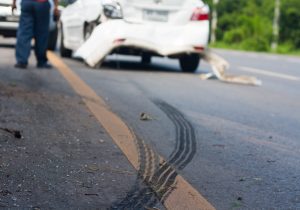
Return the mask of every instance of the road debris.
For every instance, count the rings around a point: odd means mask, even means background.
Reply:
[[[243,177],[238,180],[241,182],[243,182],[247,180],[245,179],[247,178]]]
[[[11,134],[17,139],[22,139],[23,137],[20,131],[12,129],[4,128],[0,128],[0,130],[4,131]]]
[[[229,69],[230,65],[225,59],[209,50],[206,50],[203,54],[202,52],[202,57],[205,61],[211,65],[212,69],[213,72],[202,74],[200,75],[200,79],[205,80],[215,77],[221,81],[224,82],[229,83],[242,84],[246,85],[261,86],[263,82],[259,80],[255,77],[249,76],[239,76],[229,75],[225,74],[225,71]]]
[[[86,167],[88,169],[88,173],[92,173],[98,171],[99,169],[100,168],[96,165],[90,165]]]
[[[143,112],[143,113],[140,114],[140,120],[143,121],[149,121],[154,119],[150,116],[150,115]]]

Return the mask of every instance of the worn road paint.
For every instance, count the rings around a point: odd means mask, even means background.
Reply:
[[[296,81],[300,81],[300,78],[298,77],[297,77],[290,75],[278,73],[273,72],[266,70],[258,69],[249,67],[241,66],[238,68],[243,71],[254,73],[255,73],[268,76],[284,79],[289,80]]]
[[[98,96],[92,88],[91,88],[76,74],[57,56],[53,52],[48,52],[47,55],[49,60],[69,83],[72,87],[82,98],[82,99],[88,108],[123,152],[134,167],[139,170],[139,155],[136,145],[136,137],[122,120],[121,118],[114,113],[110,111],[110,109],[103,99]],[[202,210],[213,210],[215,209],[204,197],[179,175],[175,179],[176,186],[164,201],[164,204],[167,209],[182,210],[182,209],[189,210],[193,210],[197,209]]]

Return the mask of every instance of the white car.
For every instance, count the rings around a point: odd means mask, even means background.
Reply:
[[[101,1],[99,0],[68,0],[68,5],[61,14],[60,23],[61,38],[60,49],[61,56],[66,57],[71,57],[72,51],[78,49],[90,35],[94,27],[100,23],[100,17],[103,11]]]
[[[12,0],[0,0],[0,35],[1,35],[5,37],[16,37],[16,33],[19,25],[20,9],[20,0],[17,1],[17,10],[12,14],[11,6],[12,4]],[[48,45],[48,49],[53,50],[56,48],[57,34],[58,34],[57,25],[53,17],[53,13],[54,12],[50,13],[49,40]],[[54,4],[53,0],[49,0],[49,2],[51,6],[51,12],[52,10],[53,12]]]
[[[151,56],[164,56],[179,59],[181,68],[184,72],[193,72],[197,70],[201,57],[201,53],[207,48],[209,36],[209,7],[200,0],[130,0],[106,1],[101,3],[97,0],[78,0],[66,8],[63,13],[61,19],[63,27],[62,46],[63,52],[67,49],[70,53],[75,50],[75,56],[83,58],[87,64],[93,67],[100,65],[106,55],[113,53],[142,56],[142,63],[151,63]],[[94,23],[92,28],[90,23]],[[100,24],[95,28],[95,24]],[[91,28],[95,30],[91,33]]]

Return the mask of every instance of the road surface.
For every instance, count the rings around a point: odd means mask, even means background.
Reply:
[[[82,62],[72,59],[62,59],[68,68],[79,76],[79,80],[98,95],[116,116],[129,127],[138,139],[154,151],[153,155],[162,158],[174,168],[179,176],[188,183],[216,209],[300,209],[300,91],[300,58],[296,57],[220,50],[213,51],[227,59],[232,66],[227,73],[237,75],[249,75],[258,77],[264,84],[258,87],[228,84],[215,80],[201,81],[198,74],[211,71],[209,65],[203,61],[196,74],[180,73],[178,63],[174,60],[155,58],[150,66],[142,66],[137,57],[110,56],[100,69],[95,70],[85,66]],[[92,141],[85,151],[81,151],[80,157],[85,158],[84,153],[97,157],[97,161],[93,162],[101,172],[101,159],[113,161],[108,165],[121,167],[120,171],[127,171],[128,174],[115,175],[108,185],[110,190],[105,191],[100,172],[93,173],[93,183],[102,183],[104,188],[96,187],[96,198],[84,198],[93,200],[74,201],[74,197],[81,193],[75,190],[63,197],[70,202],[64,206],[62,202],[51,207],[56,208],[69,206],[83,208],[83,203],[92,208],[106,208],[114,204],[115,208],[145,204],[143,207],[164,207],[156,200],[162,198],[161,194],[153,192],[136,176],[136,172],[130,163],[130,157],[121,149],[115,146],[115,142],[107,130],[95,125],[97,120],[87,118],[89,111],[80,101],[78,94],[58,71],[54,69],[49,71],[39,71],[34,68],[34,58],[31,62],[31,67],[27,70],[13,70],[13,50],[7,41],[1,40],[2,44],[0,68],[0,85],[12,88],[24,88],[31,94],[53,95],[52,101],[45,104],[50,108],[36,115],[38,119],[49,115],[62,117],[50,117],[51,128],[36,124],[30,124],[31,135],[35,135],[35,126],[47,133],[61,129],[67,131],[62,141],[82,126],[87,127],[80,131],[85,141]],[[102,154],[101,142],[94,140],[99,132],[104,136],[98,139],[108,139],[106,150],[114,152]],[[0,192],[0,202],[9,205],[16,204],[24,208],[25,200],[8,201]],[[62,154],[60,140],[56,139],[58,146],[51,146],[53,154]],[[146,155],[139,157],[140,164],[148,165]],[[48,203],[39,203],[40,208],[52,206]],[[79,160],[71,159],[69,165],[75,164]],[[146,120],[141,120],[141,112],[146,116]],[[7,127],[6,122],[1,122],[0,127]],[[104,174],[106,178],[116,173]],[[54,193],[62,192],[54,187]],[[160,176],[167,171],[158,171]],[[76,144],[76,140],[72,140],[69,144]],[[65,188],[73,186],[71,181]],[[39,98],[39,103],[47,99]],[[64,99],[58,101],[58,95]],[[49,136],[42,137],[48,141]],[[97,146],[98,153],[93,150]],[[140,152],[148,153],[140,148]],[[160,162],[158,167],[166,162]],[[176,182],[171,186],[176,188]],[[104,200],[101,191],[106,196]],[[77,145],[78,151],[82,147]],[[64,181],[58,178],[59,183]]]

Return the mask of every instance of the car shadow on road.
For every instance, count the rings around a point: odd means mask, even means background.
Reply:
[[[139,59],[136,58],[132,59],[132,56],[131,58],[113,59],[109,58],[105,60],[99,68],[85,67],[90,69],[99,70],[103,70],[122,71],[133,72],[154,73],[163,73],[180,74],[184,74],[197,75],[202,73],[206,73],[209,71],[204,68],[198,68],[197,72],[191,73],[186,73],[181,71],[179,66],[180,65],[175,62],[171,60],[165,59],[167,60],[161,59],[156,59],[152,62],[150,64],[146,64],[142,63]],[[78,58],[74,58],[68,59],[64,58],[67,60],[70,60],[71,62],[75,62],[79,65],[83,63],[83,60]]]
[[[201,69],[199,69],[195,72],[191,73],[182,72],[180,69],[179,64],[171,60],[166,62],[162,60],[163,61],[157,60],[159,61],[154,61],[150,64],[144,64],[137,60],[138,61],[134,61],[114,60],[107,60],[101,65],[100,70],[102,68],[114,70],[130,71],[147,72],[155,73],[156,72],[172,73],[189,74],[199,74],[205,72]]]
[[[154,71],[161,72],[175,73],[179,73],[181,72],[179,69],[172,66],[158,63],[144,64],[140,62],[136,61],[122,61],[112,60],[114,61],[109,60],[107,61],[105,61],[100,68],[104,68],[114,70],[134,71],[149,72],[156,72]]]

